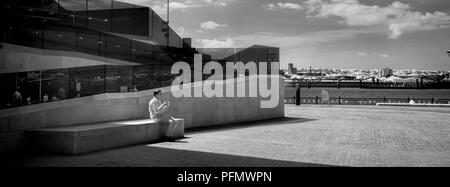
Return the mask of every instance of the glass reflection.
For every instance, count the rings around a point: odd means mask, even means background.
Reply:
[[[65,64],[41,68],[21,69],[0,74],[0,85],[2,89],[0,103],[0,108],[6,108],[92,95],[109,92],[125,92],[157,88],[171,85],[174,76],[170,74],[171,66],[175,61],[185,61],[192,65],[194,53],[198,52],[194,49],[182,46],[182,39],[173,29],[169,28],[167,38],[166,22],[150,8],[109,0],[29,0],[23,1],[3,0],[1,8],[1,15],[10,19],[5,19],[1,28],[1,41],[18,49],[31,51],[35,54],[45,54],[42,61],[46,62],[53,58],[63,59]],[[218,49],[214,52],[206,50],[199,52],[204,53],[204,61],[215,60],[223,63],[228,60],[235,61],[279,61],[278,48],[260,49]],[[64,69],[58,69],[62,67],[69,67]]]

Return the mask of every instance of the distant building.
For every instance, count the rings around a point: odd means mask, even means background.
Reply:
[[[393,75],[393,70],[389,68],[383,68],[385,69],[381,69],[380,72],[380,76],[383,77],[389,77]]]
[[[292,69],[293,67],[293,63],[289,63],[288,65],[288,69]]]
[[[192,48],[192,38],[183,38],[182,41],[182,47],[185,48]]]
[[[297,74],[297,68],[294,68],[293,63],[289,63],[288,66],[288,74]]]

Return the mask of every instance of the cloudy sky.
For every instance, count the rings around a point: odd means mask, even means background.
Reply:
[[[194,47],[247,47],[253,44],[269,45],[280,47],[282,67],[287,67],[287,63],[293,63],[298,67],[337,68],[350,68],[373,69],[388,67],[399,69],[423,69],[450,70],[450,59],[444,52],[450,48],[450,0],[284,0],[171,0],[171,25],[181,36],[193,38]],[[166,0],[122,0],[129,2],[151,7],[162,16],[166,16],[164,9],[166,5]]]

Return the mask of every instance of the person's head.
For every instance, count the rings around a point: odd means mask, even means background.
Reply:
[[[154,97],[157,97],[155,98],[160,99],[162,96],[162,91],[160,90],[155,90],[154,93]]]

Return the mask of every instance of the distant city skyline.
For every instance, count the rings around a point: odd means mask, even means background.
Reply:
[[[446,70],[428,69],[409,69],[405,68],[401,69],[397,69],[389,67],[384,67],[367,69],[359,68],[330,68],[312,67],[314,66],[307,67],[299,67],[294,65],[294,69],[295,67],[298,71],[303,70],[309,70],[310,68],[311,67],[313,71],[314,70],[339,70],[344,71],[351,70],[370,71],[376,70],[378,71],[382,69],[387,68],[391,69],[395,71],[437,71],[450,72],[450,70]],[[289,69],[287,68],[289,67],[283,67],[280,69],[285,70]]]
[[[388,66],[395,69],[425,69],[450,70],[450,60],[445,51],[450,49],[450,1],[446,0],[297,0],[195,0],[171,0],[171,20],[170,24],[182,37],[192,37],[194,47],[247,47],[255,43],[280,47],[280,59],[282,68],[287,68],[287,63],[294,63],[297,67],[312,66],[327,68],[351,68],[376,69]],[[165,17],[166,0],[121,0],[151,7]]]

